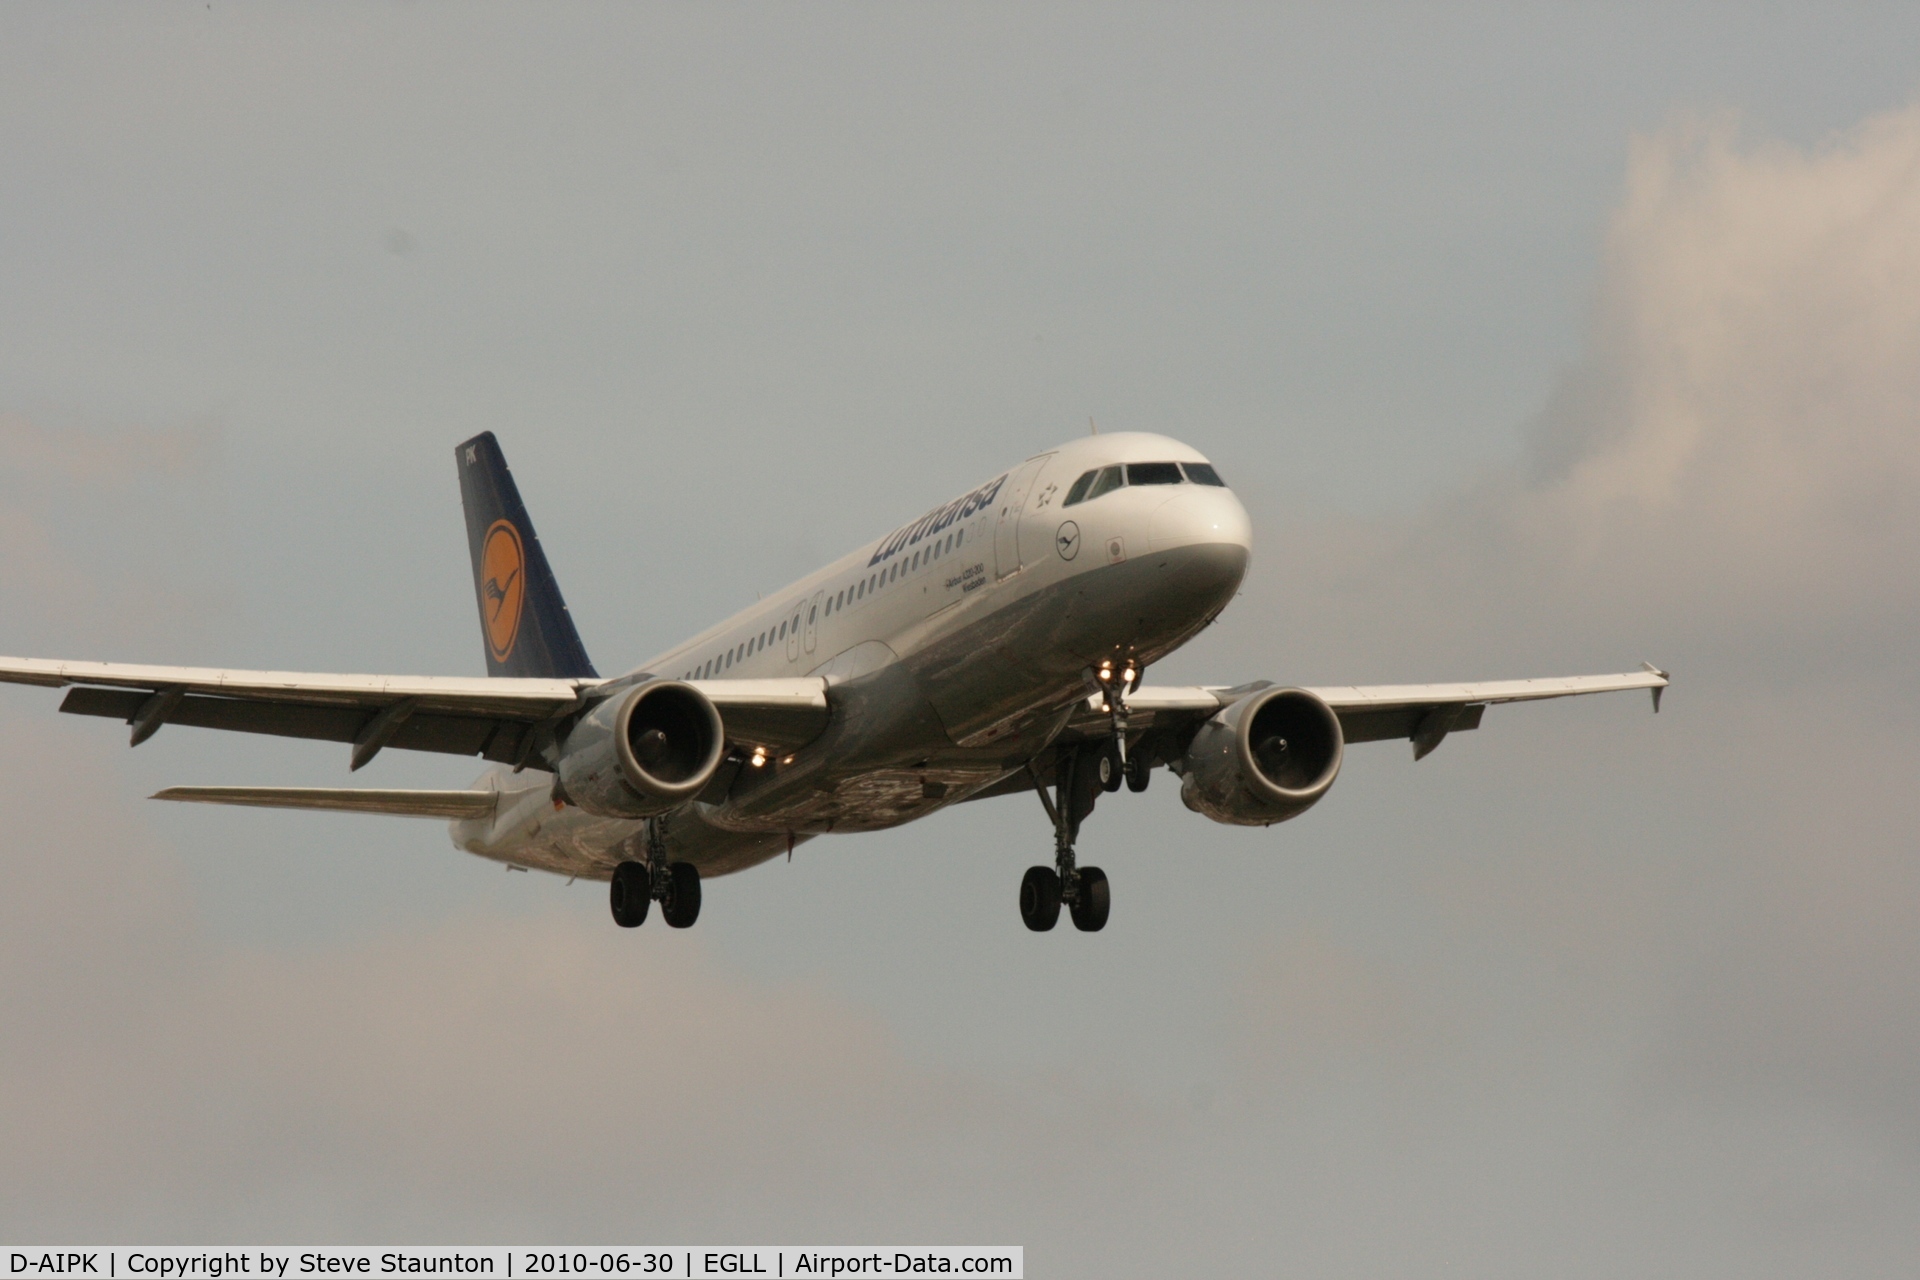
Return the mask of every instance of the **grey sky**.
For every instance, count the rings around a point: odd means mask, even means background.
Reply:
[[[1099,937],[1027,935],[1013,907],[1019,871],[1048,848],[1038,804],[995,800],[714,883],[692,934],[613,930],[600,892],[457,855],[437,824],[148,806],[161,784],[342,780],[344,750],[170,730],[131,754],[115,726],[60,717],[44,690],[0,691],[0,1237],[903,1240],[1024,1242],[1035,1275],[1171,1275],[1209,1266],[1295,1274],[1900,1275],[1920,1249],[1914,639],[1920,564],[1920,118],[1912,103],[1920,19],[1900,8],[1391,9],[977,8],[237,9],[223,6],[0,13],[0,540],[10,569],[0,653],[335,670],[480,671],[451,445],[498,431],[596,661],[618,669],[1084,424],[1169,431],[1208,451],[1250,507],[1259,543],[1242,600],[1159,678],[1375,681],[1671,667],[1679,681],[1657,721],[1638,697],[1498,711],[1415,768],[1403,746],[1357,747],[1325,803],[1270,832],[1217,828],[1181,808],[1171,785],[1105,799],[1085,840],[1116,886],[1114,923]],[[475,767],[388,752],[366,781],[458,786]]]

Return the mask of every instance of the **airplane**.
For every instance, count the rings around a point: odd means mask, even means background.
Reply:
[[[493,766],[465,790],[180,786],[157,792],[162,800],[446,818],[456,848],[513,866],[608,882],[614,922],[635,928],[657,901],[667,925],[685,929],[700,916],[703,880],[749,869],[820,835],[888,829],[962,802],[1034,791],[1052,827],[1054,862],[1027,869],[1018,893],[1021,921],[1034,932],[1053,929],[1064,906],[1079,931],[1100,931],[1111,914],[1106,874],[1077,860],[1078,834],[1102,793],[1145,790],[1161,766],[1177,777],[1185,807],[1218,823],[1264,827],[1302,815],[1333,787],[1348,744],[1407,739],[1418,761],[1496,704],[1625,690],[1651,690],[1655,713],[1670,676],[1650,663],[1631,673],[1457,684],[1303,687],[1259,679],[1227,685],[1146,685],[1145,671],[1210,626],[1234,598],[1248,569],[1253,540],[1246,510],[1199,451],[1154,433],[1091,434],[1035,455],[618,677],[600,677],[588,657],[495,436],[484,432],[455,448],[488,672],[485,678],[294,673],[0,658],[0,681],[68,688],[60,711],[125,720],[137,747],[169,724],[344,742],[355,772],[388,747],[482,757]]]

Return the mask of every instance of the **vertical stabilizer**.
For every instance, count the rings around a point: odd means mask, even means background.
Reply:
[[[489,431],[458,445],[456,455],[489,675],[511,677],[596,677],[494,435]]]

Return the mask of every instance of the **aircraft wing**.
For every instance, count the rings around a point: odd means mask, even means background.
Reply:
[[[1487,705],[1640,689],[1651,690],[1656,711],[1669,674],[1647,664],[1640,672],[1472,683],[1315,687],[1305,690],[1324,700],[1339,718],[1346,743],[1399,739],[1411,740],[1417,760],[1434,750],[1448,733],[1477,728]],[[1176,734],[1203,721],[1240,698],[1272,686],[1272,682],[1262,681],[1238,686],[1142,686],[1126,698],[1129,728]],[[1101,694],[1084,700],[1069,723],[1067,733],[1092,739],[1110,733],[1110,720]]]
[[[472,756],[517,765],[532,760],[542,732],[585,706],[594,692],[616,681],[594,678],[453,677],[274,672],[0,657],[0,682],[68,688],[61,711],[123,720],[132,726],[131,741],[136,747],[168,723],[353,744],[350,766],[358,770],[385,746]],[[828,714],[824,680],[807,678],[696,682],[719,710],[731,742],[785,750],[808,741],[825,725]]]
[[[593,679],[517,679],[276,672],[31,659],[0,658],[0,681],[68,688],[61,711],[124,720],[132,726],[131,744],[140,745],[167,723],[355,744],[351,765],[357,769],[385,746],[485,757],[510,764],[524,761],[534,746],[534,729],[582,707],[585,694],[604,681]]]
[[[315,810],[453,819],[491,817],[501,792],[489,790],[404,790],[353,788],[317,788],[242,786],[185,786],[163,789],[150,799],[275,808]]]

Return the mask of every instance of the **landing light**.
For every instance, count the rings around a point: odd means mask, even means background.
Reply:
[[[767,761],[766,750],[762,747],[756,747],[750,761],[751,766],[757,768],[764,767]]]

